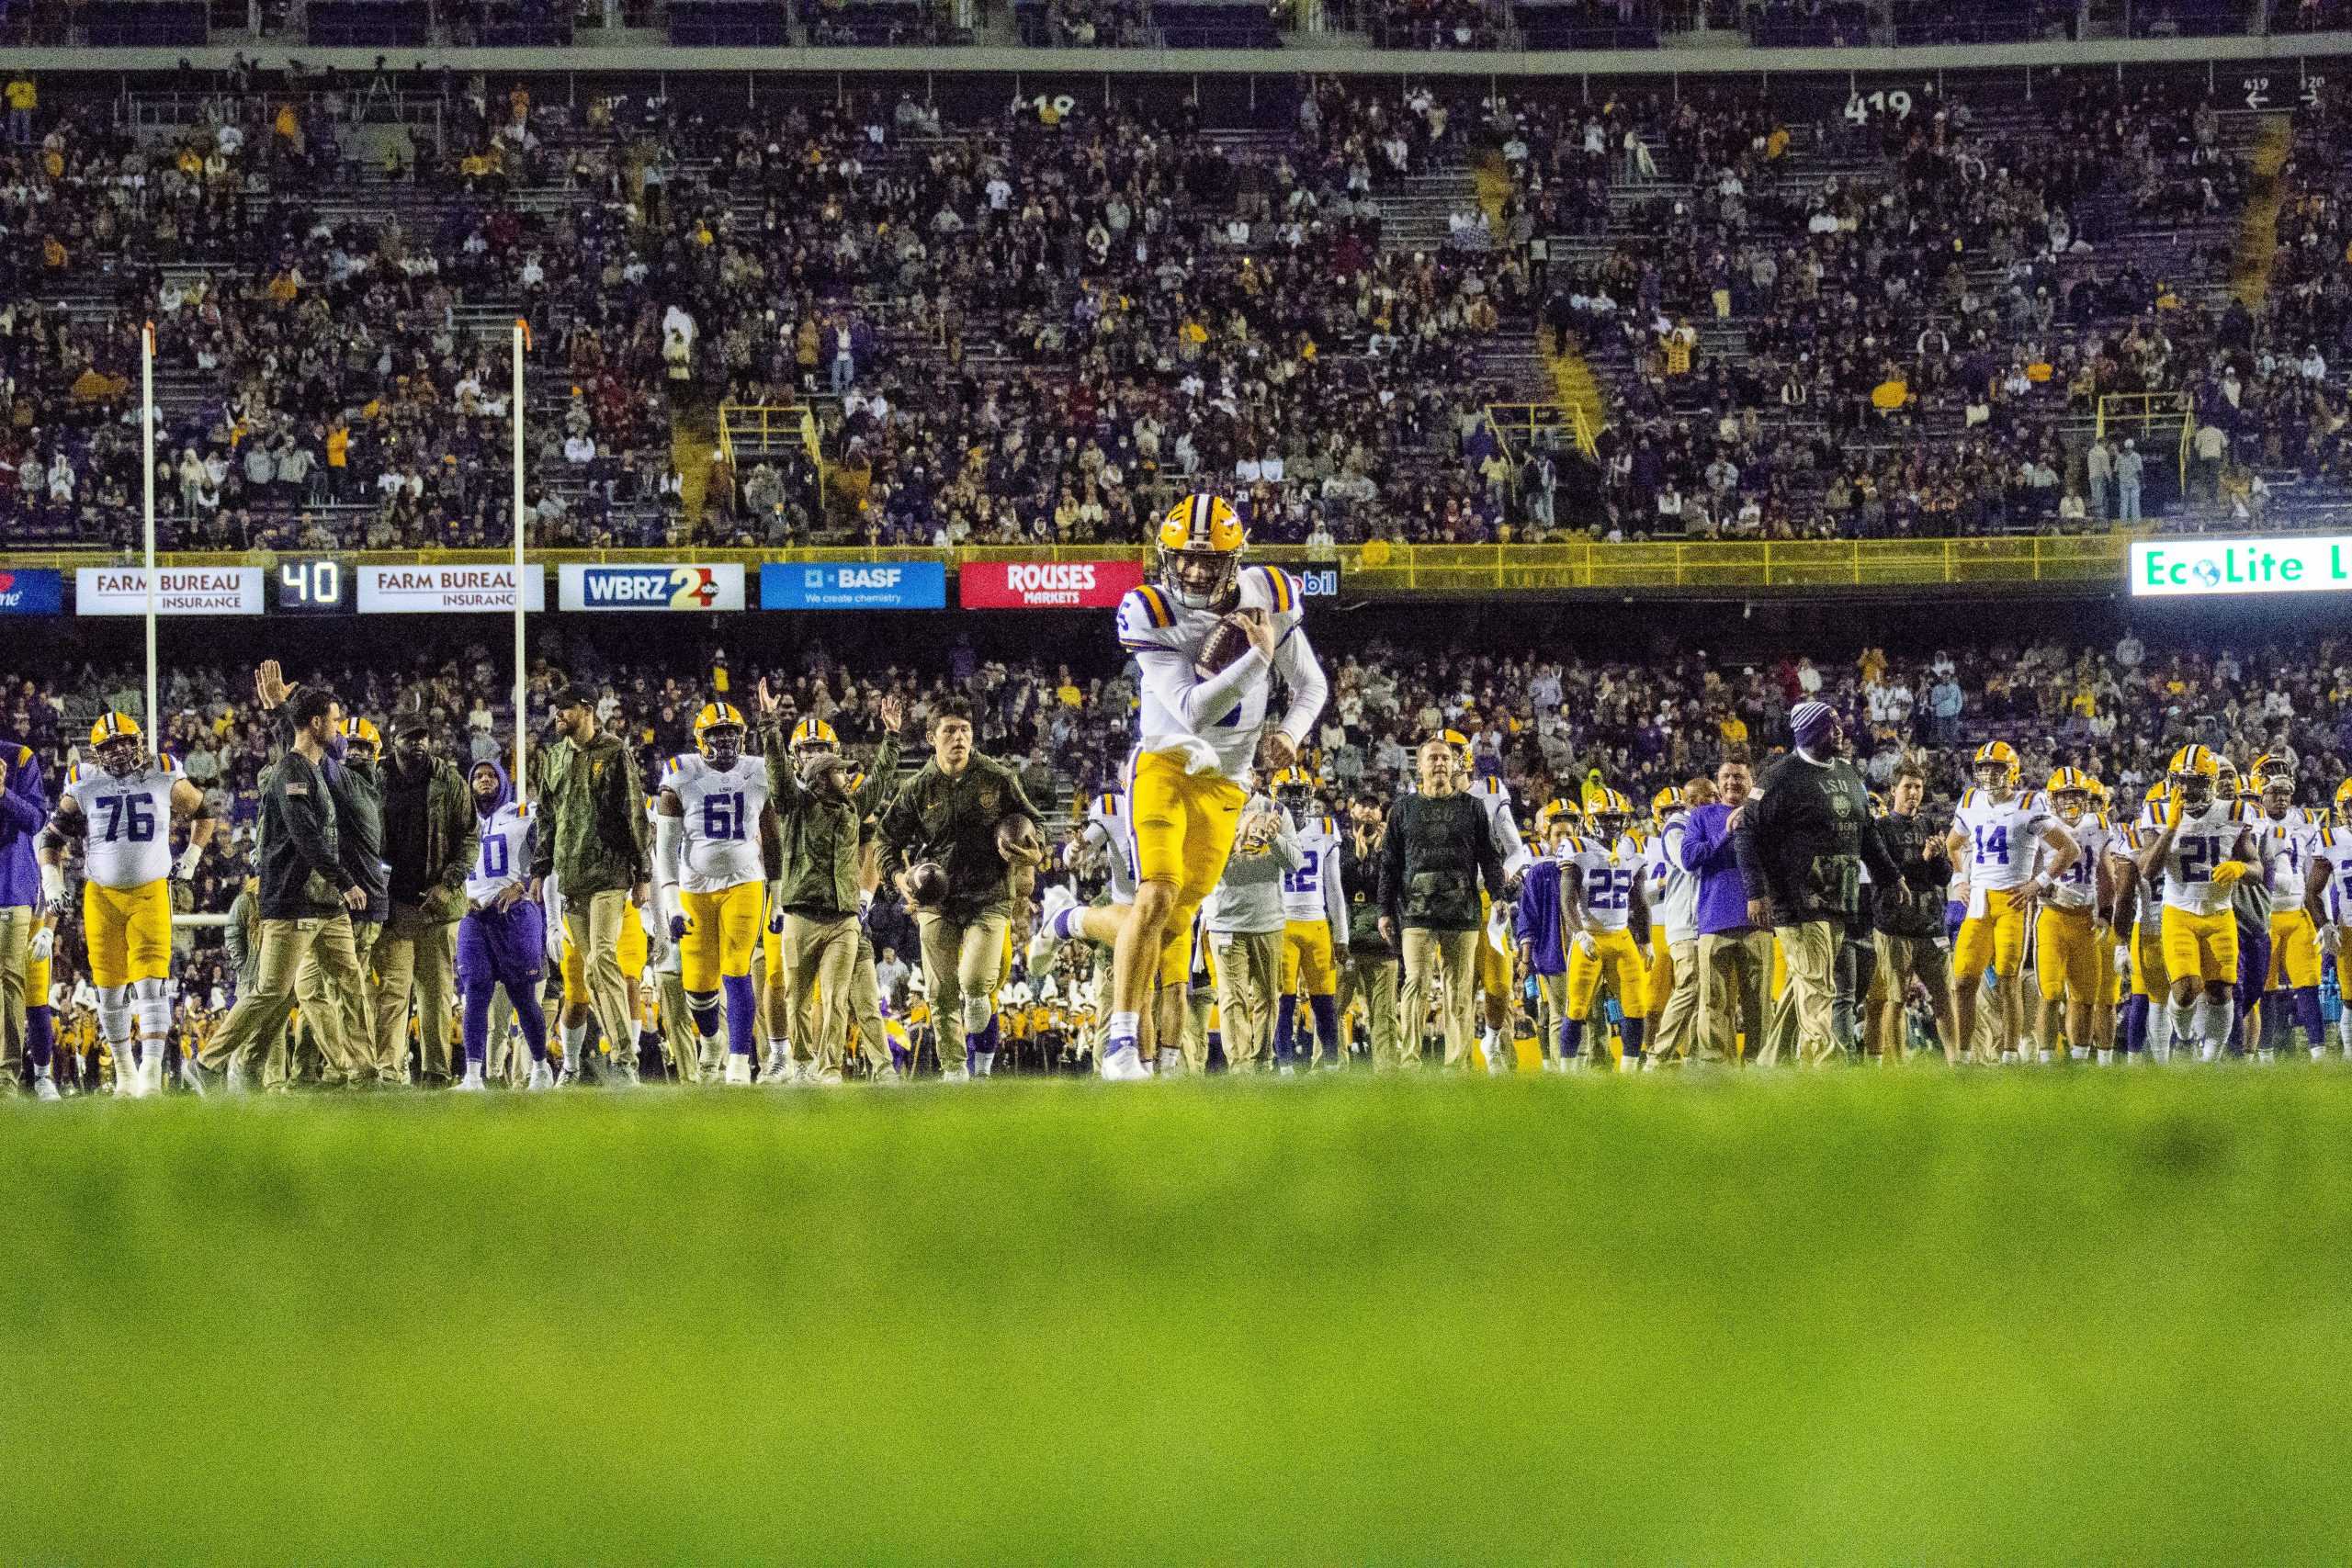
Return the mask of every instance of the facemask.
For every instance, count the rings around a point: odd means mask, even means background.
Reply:
[[[347,738],[339,733],[334,733],[329,736],[324,747],[325,755],[331,760],[339,763],[345,760],[348,749]]]

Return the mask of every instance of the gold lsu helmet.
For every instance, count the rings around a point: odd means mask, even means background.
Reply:
[[[801,720],[795,725],[788,740],[788,750],[796,756],[813,751],[839,751],[840,744],[837,733],[828,721],[812,716]]]
[[[1583,825],[1583,812],[1575,801],[1565,796],[1556,796],[1538,807],[1534,819],[1539,837],[1546,835],[1556,826],[1564,826],[1572,832],[1579,830]]]
[[[101,763],[111,773],[123,776],[135,770],[144,752],[141,728],[132,716],[119,711],[108,711],[94,724],[89,736],[89,744]]]
[[[1182,606],[1194,610],[1214,609],[1223,604],[1233,590],[1246,540],[1245,530],[1233,506],[1221,496],[1200,491],[1182,498],[1163,515],[1156,536],[1161,587]]]
[[[2017,750],[2006,741],[1995,740],[1980,746],[1973,756],[1972,773],[1982,788],[2016,787],[2021,774],[2021,763]]]
[[[2334,797],[2334,810],[2338,822],[2352,824],[2352,778],[2346,778],[2338,787]]]
[[[371,720],[360,716],[348,716],[340,722],[339,730],[349,748],[364,748],[367,755],[380,758],[383,750],[380,730]]]
[[[2222,773],[2220,758],[2211,749],[2198,743],[2178,749],[2169,762],[2166,782],[2188,812],[2200,811],[2210,806],[2221,790]]]
[[[1605,786],[1588,794],[1584,812],[1596,831],[1612,839],[1629,825],[1634,815],[1631,799],[1621,792]]]
[[[1671,813],[1684,808],[1686,803],[1679,786],[1668,784],[1656,792],[1650,804],[1652,820],[1662,823]]]
[[[729,766],[740,754],[746,726],[744,716],[739,709],[723,702],[715,702],[701,707],[695,719],[693,729],[696,749],[704,758]]]
[[[2044,788],[2060,817],[2070,824],[2079,819],[2090,807],[2095,795],[2091,776],[2073,767],[2061,767],[2052,773]]]
[[[1277,803],[1295,808],[1310,802],[1317,782],[1301,766],[1294,764],[1276,773],[1270,782],[1271,792]]]

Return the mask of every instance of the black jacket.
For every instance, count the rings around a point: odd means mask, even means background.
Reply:
[[[1902,874],[1883,847],[1871,813],[1866,784],[1849,763],[1837,758],[1819,765],[1792,752],[1765,771],[1756,796],[1746,805],[1734,843],[1737,861],[1751,897],[1760,889],[1770,901],[1774,924],[1790,925],[1826,919],[1844,924],[1860,908],[1860,869],[1866,864],[1873,882],[1893,886]]]
[[[1402,928],[1473,931],[1481,925],[1480,886],[1492,897],[1500,897],[1504,874],[1486,810],[1474,796],[1462,793],[1441,797],[1416,794],[1400,798],[1391,814],[1381,852],[1381,912]]]
[[[257,849],[260,915],[263,919],[293,919],[329,917],[342,911],[341,892],[356,885],[342,864],[336,818],[328,785],[319,768],[299,751],[289,750],[269,769],[263,784]]]
[[[1903,873],[1899,884],[1872,882],[1874,929],[1890,936],[1931,940],[1943,934],[1945,892],[1951,881],[1951,868],[1948,855],[1922,858],[1923,848],[1938,835],[1932,832],[1922,812],[1905,816],[1891,812],[1876,820],[1882,846]]]
[[[1395,950],[1378,931],[1381,839],[1374,839],[1369,855],[1357,852],[1355,828],[1351,824],[1343,828],[1340,837],[1340,873],[1349,908],[1349,951],[1353,954],[1395,958]]]

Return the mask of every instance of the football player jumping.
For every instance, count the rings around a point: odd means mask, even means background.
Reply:
[[[1158,581],[1128,592],[1116,610],[1117,637],[1141,667],[1142,685],[1138,740],[1126,767],[1138,888],[1114,949],[1112,1011],[1101,1068],[1105,1078],[1130,1079],[1149,1076],[1138,1051],[1140,1019],[1157,980],[1179,1007],[1188,976],[1187,937],[1194,912],[1223,874],[1261,743],[1272,771],[1292,766],[1326,699],[1329,684],[1305,635],[1298,583],[1275,567],[1241,568],[1244,527],[1223,498],[1196,493],[1183,499],[1163,517],[1158,531]],[[1288,688],[1289,704],[1277,723],[1268,723],[1275,674]],[[1160,1039],[1177,1038],[1179,1019],[1170,1018]]]

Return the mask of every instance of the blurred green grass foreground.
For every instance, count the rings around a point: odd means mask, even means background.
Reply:
[[[0,1383],[0,1561],[1117,1562],[2344,1561],[2352,1551],[2352,1076],[2287,1070],[1638,1080],[989,1087],[891,1096],[723,1094],[43,1108],[0,1114],[0,1253],[10,1359]]]

